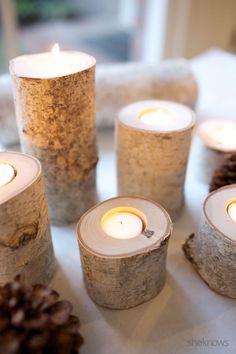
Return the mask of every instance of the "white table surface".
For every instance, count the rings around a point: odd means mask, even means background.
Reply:
[[[181,247],[186,237],[197,229],[202,203],[207,194],[207,186],[198,182],[193,174],[194,158],[194,145],[193,145],[186,183],[186,206],[181,218],[174,224],[174,231],[169,244],[167,264],[167,281],[161,293],[154,299],[135,308],[121,311],[104,309],[94,304],[87,295],[83,282],[78,248],[76,238],[76,225],[71,225],[64,227],[52,227],[53,241],[58,264],[58,270],[51,284],[55,288],[61,293],[62,297],[69,299],[74,304],[74,312],[79,316],[81,323],[81,330],[85,343],[81,350],[81,354],[205,354],[236,354],[236,300],[226,298],[210,290],[196,273],[184,256]],[[236,117],[236,57],[220,51],[210,51],[196,58],[191,63],[199,84],[200,96],[198,111],[200,117]],[[113,145],[113,132],[109,131],[99,132],[99,142],[98,189],[100,201],[116,195],[115,155]]]

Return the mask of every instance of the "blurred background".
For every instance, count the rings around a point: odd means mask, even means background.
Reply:
[[[8,71],[8,63],[9,59],[19,54],[35,53],[45,51],[49,51],[54,43],[58,42],[63,50],[78,50],[88,52],[96,57],[98,63],[134,60],[141,60],[147,62],[155,62],[164,58],[186,57],[191,58],[211,47],[218,47],[236,54],[236,0],[0,0],[1,5],[0,40],[0,72]]]

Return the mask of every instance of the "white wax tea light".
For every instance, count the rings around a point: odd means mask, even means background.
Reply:
[[[161,107],[156,106],[158,107],[148,108],[146,109],[140,113],[140,121],[145,124],[150,125],[163,127],[167,127],[174,123],[175,117],[174,113],[170,110],[160,106]]]
[[[133,238],[141,234],[143,230],[144,223],[142,219],[138,214],[141,214],[135,211],[130,208],[126,208],[122,208],[111,210],[104,215],[101,222],[103,230],[108,235],[115,238],[122,239],[128,239]]]
[[[231,203],[230,203],[227,209],[229,215],[231,219],[235,222],[236,222],[236,201],[235,201]]]
[[[0,162],[0,187],[1,187],[9,183],[14,179],[15,175],[15,171],[13,167],[9,164],[7,162],[1,161]]]
[[[229,152],[236,151],[236,122],[228,120],[209,120],[202,123],[199,127],[199,134],[203,141],[209,148],[218,150],[219,151]]]

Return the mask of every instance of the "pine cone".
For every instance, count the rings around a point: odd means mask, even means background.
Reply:
[[[224,162],[215,172],[212,179],[210,186],[210,192],[211,192],[224,186],[234,184],[236,183],[236,153],[230,155]]]
[[[82,345],[83,340],[79,333],[79,321],[77,317],[71,315],[72,305],[67,300],[59,300],[59,294],[55,291],[43,285],[36,285],[32,287],[26,286],[20,276],[16,276],[13,282],[6,284],[0,288],[0,353],[5,354],[78,354],[78,348]]]

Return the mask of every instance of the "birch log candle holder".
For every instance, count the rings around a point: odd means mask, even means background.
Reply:
[[[228,120],[207,120],[199,125],[197,132],[195,148],[196,154],[196,176],[198,180],[204,183],[209,184],[212,178],[215,171],[231,153],[236,153],[236,122]]]
[[[198,89],[196,81],[187,61],[179,60],[167,60],[157,64],[150,64],[138,62],[120,63],[101,65],[97,67],[96,76],[96,95],[97,117],[97,123],[99,127],[113,126],[118,112],[125,106],[133,102],[149,99],[157,99],[168,100],[178,102],[194,108],[197,100],[198,93]]]
[[[0,284],[10,281],[17,273],[22,273],[29,283],[48,283],[52,277],[55,269],[56,264],[53,251],[47,207],[45,195],[44,184],[41,168],[39,161],[31,156],[15,152],[0,152],[0,258],[1,262],[0,273]]]
[[[187,258],[193,265],[203,279],[212,289],[221,294],[229,297],[236,298],[236,185],[231,185],[219,189],[209,194],[204,203],[201,222],[199,230],[196,235],[191,235],[186,242],[183,247],[184,252]]]
[[[93,205],[96,200],[96,173],[97,153],[95,123],[95,85],[94,81],[95,67],[95,59],[87,54],[78,52],[61,52],[56,54],[53,52],[20,57],[13,59],[10,64],[15,99],[16,113],[22,147],[23,151],[36,156],[41,161],[45,177],[49,206],[49,214],[53,223],[58,224],[73,222],[86,210]]]
[[[194,113],[187,107],[176,103],[165,101],[154,100],[150,101],[142,101],[134,103],[122,109],[118,115],[116,126],[116,139],[118,184],[119,194],[136,195],[140,195],[154,200],[162,205],[170,214],[174,219],[179,213],[184,203],[184,183],[192,132],[195,121]]]
[[[149,300],[158,294],[164,286],[166,270],[166,257],[169,238],[172,232],[172,223],[166,211],[159,205],[151,201],[136,197],[118,197],[106,201],[96,206],[83,215],[78,224],[77,230],[84,280],[89,295],[95,303],[108,308],[119,309],[126,309],[137,305]]]

